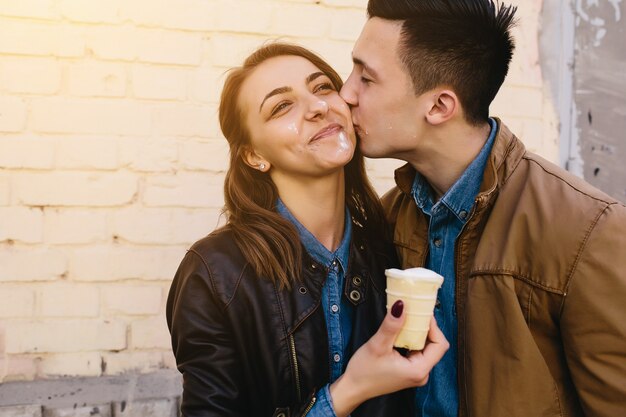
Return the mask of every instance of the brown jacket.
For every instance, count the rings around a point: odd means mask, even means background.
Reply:
[[[460,405],[459,416],[485,417],[596,416],[626,416],[626,207],[579,179],[532,153],[498,120],[498,132],[472,213],[456,243],[456,303],[458,318],[458,380]],[[407,165],[396,171],[396,186],[382,199],[394,232],[394,240],[403,268],[424,266],[427,256],[428,222],[409,194],[416,171]]]

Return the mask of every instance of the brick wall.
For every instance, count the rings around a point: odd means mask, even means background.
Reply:
[[[174,366],[163,311],[169,283],[186,248],[218,225],[222,203],[222,185],[228,149],[217,125],[217,103],[225,69],[240,64],[243,57],[270,37],[294,41],[320,52],[346,77],[351,67],[350,50],[365,20],[365,0],[0,0],[0,382],[25,381],[63,377],[115,376],[131,372],[146,373]],[[556,124],[553,107],[546,98],[538,60],[537,41],[541,0],[518,1],[520,23],[515,32],[518,47],[510,75],[493,108],[525,140],[528,146],[553,160],[557,159]],[[395,161],[369,161],[370,173],[379,192],[391,187]]]

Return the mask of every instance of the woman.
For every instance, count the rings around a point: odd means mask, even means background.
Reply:
[[[194,244],[181,263],[168,297],[167,316],[177,363],[185,383],[181,409],[185,416],[246,416],[343,415],[364,416],[400,416],[409,412],[410,393],[377,396],[424,383],[438,350],[417,376],[404,363],[420,361],[414,356],[405,359],[391,348],[394,332],[402,324],[401,305],[394,305],[395,318],[391,314],[375,339],[360,349],[375,333],[385,316],[384,269],[394,265],[393,251],[386,242],[382,208],[365,175],[364,161],[357,148],[349,109],[338,94],[342,80],[331,67],[313,53],[298,46],[276,43],[260,48],[228,76],[222,93],[219,113],[221,128],[230,145],[230,163],[225,182],[227,225]],[[432,333],[441,351],[446,349],[438,334]],[[347,368],[348,359],[359,349]]]

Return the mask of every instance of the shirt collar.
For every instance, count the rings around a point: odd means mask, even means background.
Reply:
[[[484,171],[497,133],[497,122],[491,118],[489,120],[491,127],[490,133],[483,147],[477,157],[473,160],[460,177],[442,197],[439,202],[433,202],[431,186],[421,174],[416,172],[411,192],[418,207],[425,213],[430,215],[434,206],[441,204],[445,205],[463,224],[466,221],[471,210],[481,185]]]
[[[348,264],[352,227],[351,217],[348,208],[345,209],[344,234],[341,242],[337,249],[333,252],[329,251],[326,247],[319,242],[315,236],[311,233],[298,221],[284,204],[279,197],[276,206],[278,213],[291,222],[296,227],[302,243],[311,257],[326,267],[330,267],[333,260],[338,260],[343,271],[345,272]]]

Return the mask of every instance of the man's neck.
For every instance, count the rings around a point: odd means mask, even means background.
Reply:
[[[464,123],[450,125],[433,130],[426,140],[407,161],[426,179],[433,189],[435,200],[439,200],[454,184],[480,152],[489,136],[491,129],[491,124],[487,123],[475,126]]]
[[[303,182],[293,178],[275,178],[274,181],[278,189],[280,198],[291,213],[319,242],[332,252],[337,249],[343,237],[345,216],[345,183],[343,170],[335,175],[322,178],[307,179]]]

